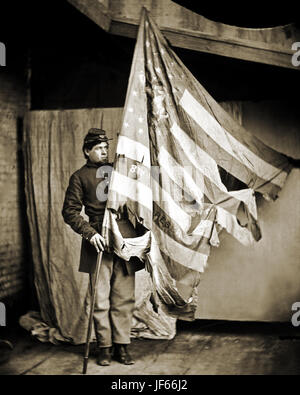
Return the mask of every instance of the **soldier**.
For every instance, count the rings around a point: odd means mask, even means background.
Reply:
[[[112,168],[112,164],[108,163],[108,139],[104,130],[93,128],[88,131],[84,139],[83,148],[84,155],[87,160],[86,164],[70,176],[69,185],[66,192],[62,213],[65,222],[76,232],[82,236],[82,241],[79,271],[90,273],[90,283],[92,284],[97,257],[97,253],[101,250],[104,251],[99,275],[99,281],[97,289],[94,316],[94,321],[97,344],[97,363],[102,366],[110,365],[112,357],[122,363],[127,365],[135,363],[128,351],[127,346],[130,342],[130,336],[132,317],[134,306],[135,272],[133,268],[116,255],[105,251],[106,241],[101,235],[101,231],[106,202],[99,194],[104,183],[106,183],[106,193],[108,188],[108,174]],[[85,212],[89,218],[89,223],[80,215],[83,205],[85,208]]]

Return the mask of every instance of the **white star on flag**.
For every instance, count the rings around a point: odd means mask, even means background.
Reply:
[[[139,75],[140,83],[143,85],[145,82],[145,76],[142,70]]]

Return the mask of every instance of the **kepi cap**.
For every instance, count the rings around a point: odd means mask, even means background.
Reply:
[[[97,143],[106,142],[110,140],[112,140],[112,138],[108,138],[105,131],[101,129],[95,128],[91,128],[88,132],[84,139],[84,145],[92,143],[97,144]]]

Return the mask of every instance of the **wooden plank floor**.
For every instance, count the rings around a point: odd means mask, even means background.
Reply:
[[[88,375],[216,375],[242,375],[249,374],[262,375],[266,374],[279,375],[283,374],[294,375],[300,375],[300,329],[294,328],[290,324],[250,323],[198,320],[194,322],[177,322],[177,336],[170,341],[164,340],[151,340],[133,339],[131,346],[131,353],[136,360],[136,364],[129,366],[122,365],[115,361],[108,367],[97,366],[94,354],[94,345],[92,345],[88,368]],[[82,357],[84,349],[83,345],[76,346],[65,344],[57,346],[47,343],[41,343],[22,330],[18,330],[18,334],[14,339],[10,339],[14,345],[9,361],[0,365],[0,375],[80,375],[82,370]]]

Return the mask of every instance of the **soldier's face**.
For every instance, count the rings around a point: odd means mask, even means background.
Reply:
[[[94,163],[103,163],[107,162],[108,158],[108,144],[107,142],[103,142],[93,146],[94,147],[90,150],[85,150],[86,154],[89,156],[89,160]]]

